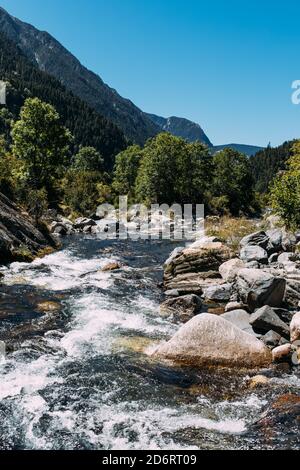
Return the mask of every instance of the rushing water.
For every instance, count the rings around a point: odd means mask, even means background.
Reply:
[[[5,277],[0,296],[0,339],[6,340],[8,353],[5,361],[0,364],[0,449],[198,449],[288,447],[296,448],[300,445],[293,432],[287,436],[283,431],[268,443],[258,432],[247,433],[249,426],[258,419],[278,388],[282,391],[299,391],[299,379],[295,376],[287,376],[274,382],[273,389],[262,393],[251,391],[245,385],[246,378],[241,376],[226,377],[206,371],[189,370],[155,362],[146,353],[158,342],[169,338],[179,328],[157,314],[161,297],[162,264],[175,245],[166,241],[100,241],[88,236],[69,239],[62,250],[30,264],[14,263],[5,272]],[[120,261],[124,267],[119,271],[104,273],[100,268],[111,261]],[[41,306],[46,301],[55,302],[53,310],[45,314]]]

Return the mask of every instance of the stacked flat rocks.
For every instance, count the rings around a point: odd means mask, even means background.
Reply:
[[[205,238],[186,248],[175,250],[165,264],[164,283],[168,299],[161,307],[161,312],[180,322],[186,323],[169,342],[159,347],[155,354],[160,357],[201,365],[205,364],[253,367],[268,362],[288,362],[296,366],[300,352],[300,312],[297,312],[300,300],[300,256],[297,252],[298,236],[277,228],[267,231],[259,231],[249,235],[241,240],[239,256],[234,257],[233,253],[222,243],[213,238]],[[219,316],[206,313],[212,301],[222,307],[218,312]],[[186,305],[185,296],[194,296],[193,300],[189,300],[190,304]],[[231,362],[229,351],[233,354]],[[245,360],[248,353],[250,360]]]

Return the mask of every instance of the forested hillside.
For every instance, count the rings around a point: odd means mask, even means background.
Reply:
[[[55,78],[41,71],[27,59],[16,45],[0,33],[0,79],[9,82],[8,89],[8,98],[7,100],[8,108],[16,118],[24,101],[28,97],[37,97],[44,101],[53,105],[60,114],[63,124],[73,133],[75,146],[84,145],[94,146],[101,154],[104,158],[105,166],[108,170],[112,168],[114,160],[114,156],[127,146],[126,138],[121,130],[115,125],[100,115],[77,97],[70,92]]]

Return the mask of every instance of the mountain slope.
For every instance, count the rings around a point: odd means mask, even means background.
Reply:
[[[115,155],[127,146],[126,138],[120,129],[92,109],[85,103],[68,91],[65,88],[57,79],[41,71],[25,57],[16,45],[0,32],[0,79],[9,82],[7,101],[7,106],[12,113],[17,116],[26,97],[33,96],[37,97],[53,105],[58,111],[65,126],[69,128],[75,137],[75,144],[80,145],[91,145],[98,149],[104,157],[107,169],[111,169],[113,165]]]
[[[103,116],[120,127],[127,137],[140,144],[144,143],[146,139],[153,136],[159,132],[159,128],[139,109],[130,101],[121,97],[118,93],[103,82],[101,78],[84,67],[77,59],[49,34],[38,30],[32,26],[13,17],[0,7],[0,31],[4,33],[19,46],[26,56],[42,70],[57,78],[64,85]]]
[[[258,152],[263,150],[263,148],[258,146],[249,145],[243,144],[237,144],[233,143],[231,144],[227,144],[223,145],[215,146],[212,147],[212,153],[214,154],[226,148],[231,148],[238,151],[238,152],[243,153],[250,157],[254,155]]]
[[[153,114],[148,114],[149,118],[158,126],[164,131],[169,132],[174,135],[185,139],[190,142],[200,141],[211,147],[212,145],[210,141],[200,126],[200,125],[189,120],[183,118],[175,117],[164,118]]]

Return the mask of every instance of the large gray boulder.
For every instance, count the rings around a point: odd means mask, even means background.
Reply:
[[[291,342],[294,342],[300,340],[300,312],[297,312],[293,317],[293,318],[290,325],[290,336]]]
[[[229,282],[233,282],[236,278],[238,271],[244,268],[245,266],[244,262],[240,259],[238,258],[234,258],[225,262],[219,267],[219,271],[224,281]]]
[[[240,244],[241,248],[242,248],[248,245],[257,246],[258,246],[264,249],[268,246],[269,241],[269,237],[267,235],[264,231],[260,231],[253,233],[243,238],[240,242]]]
[[[289,339],[290,332],[289,327],[284,323],[270,306],[266,305],[253,313],[250,317],[250,323],[254,329],[256,331],[260,333],[266,333],[270,331],[270,330],[274,331],[284,337]]]
[[[278,229],[272,229],[265,232],[269,239],[269,242],[267,248],[268,252],[277,252],[281,250],[282,248],[282,244],[283,234],[282,230]]]
[[[218,316],[204,313],[196,316],[180,328],[178,332],[166,343],[160,344],[153,354],[157,358],[167,359],[197,367],[210,366],[217,366],[253,368],[270,365],[272,358],[271,353],[267,347],[259,340],[252,335],[245,332],[226,320]]]
[[[276,277],[270,273],[259,269],[241,269],[238,274],[235,286],[240,299],[249,306],[250,312],[265,305],[269,305],[275,307],[281,306],[285,292],[286,282],[284,278]]]
[[[245,311],[246,310],[239,309],[237,310],[230,311],[220,316],[242,330],[250,334],[255,335],[255,333],[251,325],[250,324],[250,314]]]
[[[268,256],[267,251],[259,246],[249,245],[247,245],[242,248],[240,252],[240,256],[241,260],[247,263],[253,262],[257,262],[263,264],[267,264],[268,262]]]
[[[232,291],[232,284],[230,283],[224,283],[226,284],[213,285],[203,290],[203,296],[206,300],[210,301],[214,301],[227,302],[230,300]]]
[[[199,296],[193,294],[171,298],[168,299],[160,305],[160,315],[164,317],[171,317],[172,321],[185,323],[189,320],[194,316],[200,313],[202,305],[202,302]]]

